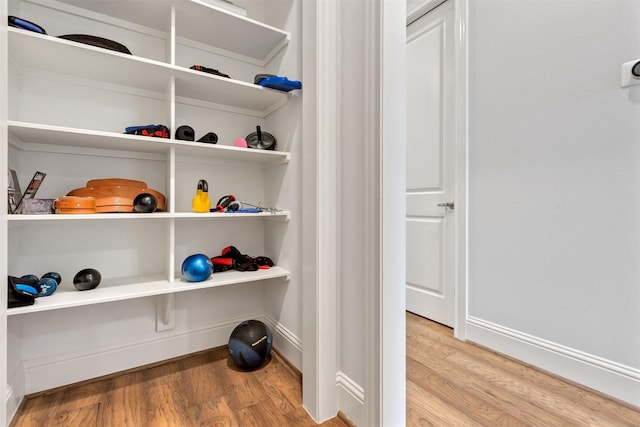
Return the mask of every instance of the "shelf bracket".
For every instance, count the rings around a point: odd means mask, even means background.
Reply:
[[[156,332],[160,332],[172,329],[175,327],[175,294],[172,293],[168,294],[164,294],[156,296]]]

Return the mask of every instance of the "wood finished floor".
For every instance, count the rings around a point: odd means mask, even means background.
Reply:
[[[264,368],[251,372],[237,371],[229,361],[226,348],[193,355],[143,369],[33,395],[27,398],[12,421],[11,427],[88,427],[136,427],[249,426],[253,427],[316,426],[301,406],[301,376],[275,355]],[[408,313],[407,320],[407,426],[475,426],[498,427],[502,426],[581,427],[640,426],[640,412],[599,395],[472,344],[455,340],[449,328]],[[328,427],[350,427],[348,422],[338,417],[321,424]]]
[[[590,391],[475,345],[454,339],[451,329],[407,312],[407,425],[412,426],[478,426],[497,427],[502,426],[581,427],[640,426],[640,412]]]
[[[258,427],[313,426],[317,425],[302,407],[301,377],[274,354],[264,367],[250,372],[239,371],[231,364],[226,347],[210,351],[200,353],[143,369],[111,376],[34,395],[25,400],[11,423],[12,427],[198,427],[211,427],[254,426]],[[337,417],[320,424],[327,427],[349,427],[348,423]]]

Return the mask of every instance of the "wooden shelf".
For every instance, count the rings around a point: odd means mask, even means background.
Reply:
[[[20,69],[35,69],[135,88],[160,93],[166,93],[171,78],[176,77],[176,96],[213,103],[223,106],[247,110],[259,116],[263,116],[287,101],[288,93],[265,88],[248,82],[243,82],[153,60],[125,54],[58,38],[13,28],[9,28],[9,43],[12,60],[16,61]]]
[[[79,291],[71,289],[73,285],[63,281],[60,288],[51,296],[37,298],[35,304],[30,306],[11,308],[7,310],[7,315],[17,315],[111,302],[151,296],[176,293],[223,286],[234,285],[256,281],[278,278],[288,279],[290,272],[283,268],[275,266],[269,269],[246,272],[230,271],[213,274],[208,280],[201,282],[188,282],[178,278],[173,283],[166,280],[160,275],[104,280],[97,288],[87,291]]]

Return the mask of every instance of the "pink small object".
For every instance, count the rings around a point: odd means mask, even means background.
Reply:
[[[234,141],[234,146],[239,147],[247,148],[248,147],[247,142],[244,138],[239,138]]]

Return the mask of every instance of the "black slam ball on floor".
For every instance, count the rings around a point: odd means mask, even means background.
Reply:
[[[272,335],[268,326],[262,322],[257,320],[246,320],[237,325],[231,333],[228,346],[230,355],[236,366],[244,370],[251,370],[259,367],[266,360],[270,353],[272,346]]]

